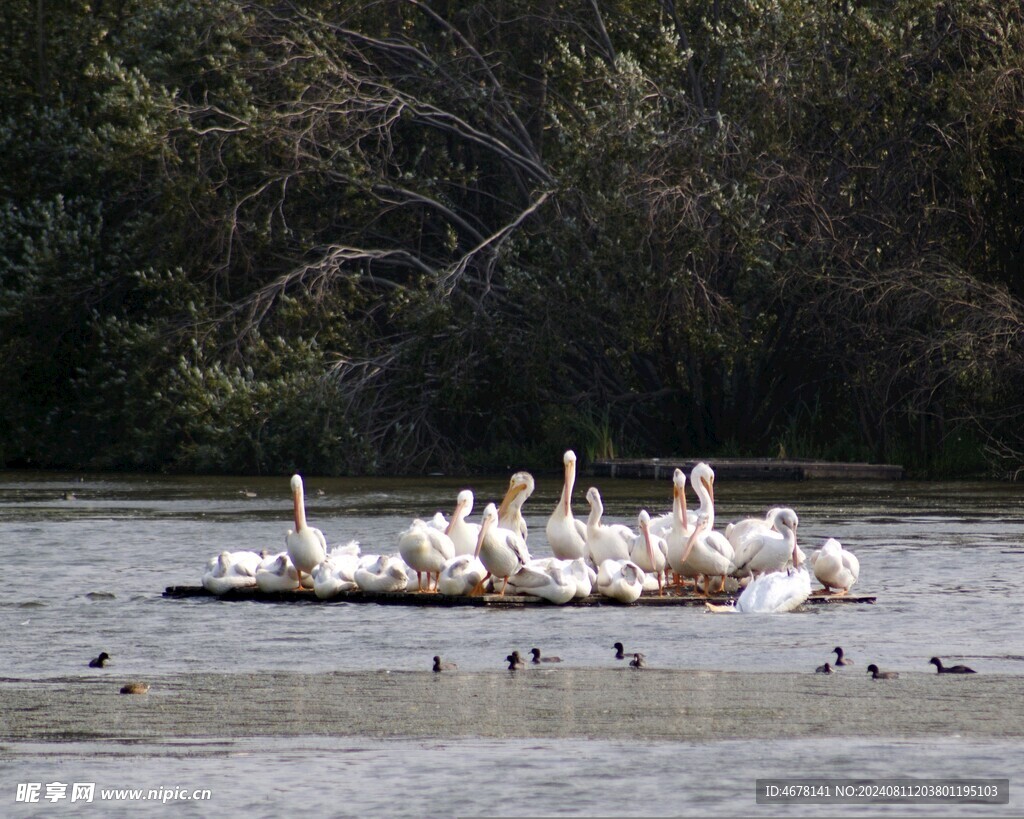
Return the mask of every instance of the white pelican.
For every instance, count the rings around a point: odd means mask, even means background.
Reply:
[[[466,517],[472,513],[474,502],[474,496],[472,491],[466,488],[458,493],[456,505],[445,533],[452,539],[457,555],[474,555],[479,537],[480,524],[467,522]]]
[[[296,570],[301,573],[310,574],[315,566],[326,557],[327,543],[323,534],[319,529],[307,526],[304,504],[303,482],[300,475],[296,474],[291,477],[290,486],[293,498],[295,530],[289,530],[286,536],[286,546],[289,558]]]
[[[487,570],[479,559],[472,554],[458,555],[450,561],[442,570],[436,584],[436,591],[445,596],[455,596],[468,595],[477,585],[482,583],[487,574]]]
[[[322,562],[315,567],[312,573],[314,592],[319,599],[327,599],[340,593],[358,589],[354,579],[354,572],[359,568],[360,548],[355,540],[344,546],[334,546]]]
[[[429,525],[417,517],[412,524],[399,538],[399,553],[408,566],[416,572],[418,590],[430,591],[431,574],[435,575],[435,592],[437,578],[447,562],[455,558],[455,547],[451,538],[443,532]],[[427,575],[425,588],[421,576],[422,572]]]
[[[722,533],[711,530],[706,517],[700,517],[697,524],[687,542],[686,550],[683,555],[683,564],[690,567],[705,578],[703,593],[705,597],[709,594],[711,577],[716,576],[721,578],[717,592],[724,591],[726,577],[735,571],[733,547]]]
[[[776,517],[782,511],[783,507],[774,507],[769,509],[764,518],[748,517],[726,525],[725,534],[728,540],[732,543],[739,563],[745,558],[745,542],[753,536],[762,532],[773,529]]]
[[[757,574],[785,569],[788,565],[799,566],[802,561],[802,555],[796,542],[796,531],[798,524],[798,518],[794,510],[784,507],[775,517],[775,529],[755,532],[744,543],[744,557],[736,564],[736,575]]]
[[[644,572],[652,575],[656,580],[659,597],[663,594],[665,568],[667,563],[667,544],[663,538],[653,534],[650,529],[651,520],[647,510],[641,510],[638,515],[638,524],[641,532],[632,542],[629,552],[630,559],[640,567]]]
[[[697,516],[687,510],[685,494],[686,477],[682,470],[677,468],[673,475],[673,504],[669,528],[664,535],[668,549],[666,554],[668,565],[677,578],[684,575],[696,578],[696,573],[688,571],[688,567],[684,565],[684,555],[690,535],[696,524]],[[693,522],[689,519],[693,514]]]
[[[573,576],[576,582],[576,592],[575,597],[578,599],[588,597],[593,591],[597,581],[597,573],[586,561],[583,557],[568,561],[568,570]]]
[[[696,524],[698,513],[687,510],[685,496],[686,475],[681,469],[676,468],[673,473],[673,498],[671,511],[651,519],[651,532],[667,539],[672,529],[678,525],[677,521],[682,521],[682,529],[692,529]]]
[[[807,600],[811,591],[810,576],[804,567],[785,571],[776,571],[764,574],[752,580],[740,595],[734,606],[719,606],[707,603],[708,608],[716,612],[757,613],[780,613],[794,610]]]
[[[546,527],[547,540],[555,557],[569,560],[586,556],[586,523],[574,518],[571,507],[571,496],[574,488],[577,458],[573,450],[567,450],[563,455],[564,479],[560,500],[549,518]]]
[[[202,578],[202,586],[218,596],[236,588],[252,588],[256,586],[256,571],[261,561],[260,555],[251,551],[241,551],[233,552],[223,551],[216,557],[210,559]]]
[[[644,571],[631,560],[620,560],[606,559],[599,565],[597,585],[600,594],[624,603],[633,603],[639,598],[643,590],[644,580]]]
[[[255,574],[257,587],[264,592],[289,591],[300,589],[298,573],[287,552],[282,552],[263,559]]]
[[[476,546],[475,553],[486,568],[489,576],[505,579],[500,593],[503,595],[508,584],[508,579],[522,566],[528,563],[531,559],[525,540],[516,532],[499,526],[497,509],[493,503],[489,503],[484,510],[479,537]]]
[[[408,581],[405,563],[399,558],[388,555],[379,555],[376,560],[368,565],[362,565],[354,572],[354,579],[360,590],[368,592],[395,592],[405,590]]]
[[[809,561],[817,580],[822,583],[827,593],[835,589],[837,594],[846,594],[859,577],[859,562],[855,555],[843,548],[840,542],[833,538],[829,538],[820,549],[811,554]]]
[[[600,493],[596,487],[589,487],[586,496],[591,508],[587,523],[587,552],[594,566],[600,566],[604,560],[629,560],[629,546],[636,536],[627,526],[620,524],[604,525],[601,521],[604,509]]]
[[[574,576],[568,571],[565,563],[557,559],[532,561],[521,567],[508,581],[509,586],[516,592],[541,598],[556,604],[563,604],[574,598],[576,591],[576,582]]]
[[[516,533],[525,541],[528,535],[526,523],[522,515],[522,506],[534,491],[535,483],[533,476],[529,472],[521,471],[511,475],[508,489],[498,509],[498,525]]]

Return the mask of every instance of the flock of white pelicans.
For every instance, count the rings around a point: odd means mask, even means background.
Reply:
[[[812,594],[808,563],[826,593],[846,594],[859,577],[859,560],[832,537],[806,559],[796,541],[798,517],[792,508],[772,508],[764,518],[746,518],[715,530],[714,470],[702,461],[691,470],[690,483],[700,503],[697,511],[687,510],[685,473],[674,470],[672,511],[652,519],[646,510],[639,511],[636,532],[623,524],[601,522],[604,510],[599,490],[592,486],[585,494],[591,510],[585,523],[573,516],[571,500],[576,476],[576,455],[570,450],[564,454],[564,481],[561,496],[545,527],[551,557],[532,558],[527,543],[528,531],[521,509],[534,490],[534,478],[527,472],[515,472],[501,504],[487,503],[479,523],[468,521],[475,499],[470,489],[460,491],[449,519],[439,512],[430,520],[415,519],[397,538],[397,554],[363,554],[357,541],[329,548],[322,532],[306,523],[303,483],[299,474],[291,478],[295,527],[286,534],[286,551],[271,556],[250,551],[224,552],[210,559],[202,580],[204,588],[216,594],[251,586],[267,592],[310,589],[320,598],[330,598],[348,591],[437,593],[450,596],[513,592],[561,604],[596,593],[629,604],[645,593],[663,595],[667,584],[703,595],[743,589],[733,605],[707,605],[713,611],[752,613],[793,611]]]

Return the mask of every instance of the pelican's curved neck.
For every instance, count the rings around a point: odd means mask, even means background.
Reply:
[[[598,528],[603,514],[603,505],[600,498],[594,498],[591,502],[591,507],[587,524],[588,528]]]
[[[707,522],[705,529],[708,531],[712,531],[714,527],[715,517],[714,504],[711,495],[702,479],[699,479],[695,482],[691,482],[697,495],[700,500],[700,505],[697,514],[706,518]]]
[[[300,532],[307,527],[304,505],[303,491],[301,485],[295,488],[293,493],[294,518],[296,531]]]

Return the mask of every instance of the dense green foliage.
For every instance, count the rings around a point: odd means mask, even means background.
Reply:
[[[331,474],[554,464],[568,445],[585,454],[760,454],[899,461],[932,475],[1019,467],[1024,456],[1024,11],[1001,0],[839,0],[532,2],[316,2],[7,0],[0,13],[8,37],[0,52],[0,465]]]

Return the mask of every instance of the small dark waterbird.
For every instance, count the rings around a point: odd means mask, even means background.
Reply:
[[[535,664],[544,663],[558,663],[562,662],[561,658],[557,656],[552,656],[542,657],[541,652],[539,648],[533,648],[529,651],[533,656],[532,662]]]
[[[852,665],[853,661],[845,657],[842,647],[837,646],[832,650],[837,656],[835,663],[836,666]]]
[[[943,666],[942,661],[937,657],[932,657],[928,663],[935,665],[937,669],[937,673],[966,674],[971,674],[976,673],[975,670],[965,665],[956,665],[948,667]]]
[[[150,689],[150,684],[143,682],[132,682],[123,686],[120,690],[120,694],[137,695],[146,694]]]
[[[92,668],[103,668],[106,662],[111,657],[105,652],[101,652],[97,657],[89,661],[88,665]]]
[[[629,665],[634,668],[642,668],[646,667],[646,663],[644,655],[641,653],[634,653],[633,657],[630,661]]]
[[[458,666],[454,662],[442,661],[440,656],[435,655],[433,658],[433,672],[440,672],[457,670]]]
[[[827,674],[831,674],[835,672],[830,664],[827,662],[820,666],[815,669],[816,673]]]
[[[625,659],[624,647],[621,642],[615,642],[612,647],[616,650],[615,659]]]
[[[508,670],[519,670],[525,668],[525,664],[518,651],[514,651],[506,657],[507,662],[509,663]]]
[[[867,672],[871,673],[873,679],[895,679],[899,676],[897,672],[888,671],[884,672],[881,672],[876,664],[870,664],[867,668]]]

